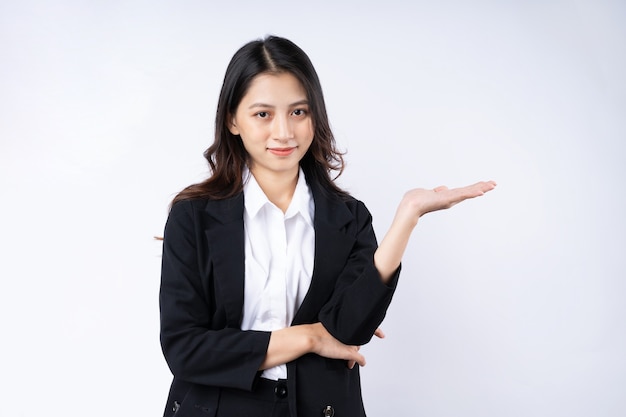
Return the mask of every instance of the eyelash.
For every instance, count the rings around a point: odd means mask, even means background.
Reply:
[[[292,113],[293,115],[298,116],[305,116],[308,112],[307,110],[303,109],[295,109]],[[262,111],[255,114],[255,116],[256,116],[263,119],[268,117],[270,112]],[[301,114],[294,114],[298,112]]]

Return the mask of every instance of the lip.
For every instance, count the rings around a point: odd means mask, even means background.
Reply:
[[[277,156],[288,156],[292,154],[296,149],[296,147],[290,147],[286,148],[267,148],[269,152]]]

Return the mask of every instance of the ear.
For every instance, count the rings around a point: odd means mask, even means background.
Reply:
[[[240,134],[238,129],[236,125],[234,117],[230,116],[228,118],[228,128],[232,135],[238,135]]]

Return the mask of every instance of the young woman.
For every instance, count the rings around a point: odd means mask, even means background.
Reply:
[[[330,174],[343,170],[343,161],[330,130],[320,83],[310,60],[300,48],[285,38],[270,37],[245,44],[233,57],[227,69],[217,108],[214,143],[204,152],[213,174],[204,182],[190,186],[175,197],[165,228],[160,299],[162,349],[174,376],[164,416],[223,416],[365,417],[358,368],[366,363],[358,348],[376,335],[394,293],[399,273],[400,262],[411,233],[422,215],[483,194],[496,186],[493,182],[483,182],[457,189],[411,190],[403,197],[391,226],[378,247],[367,207],[337,187]]]

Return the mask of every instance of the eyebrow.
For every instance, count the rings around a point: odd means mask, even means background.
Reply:
[[[269,104],[261,103],[254,103],[248,107],[250,108],[248,109],[259,108],[275,108],[275,106]],[[305,99],[290,104],[289,107],[294,107],[302,105],[309,105],[309,101]]]

